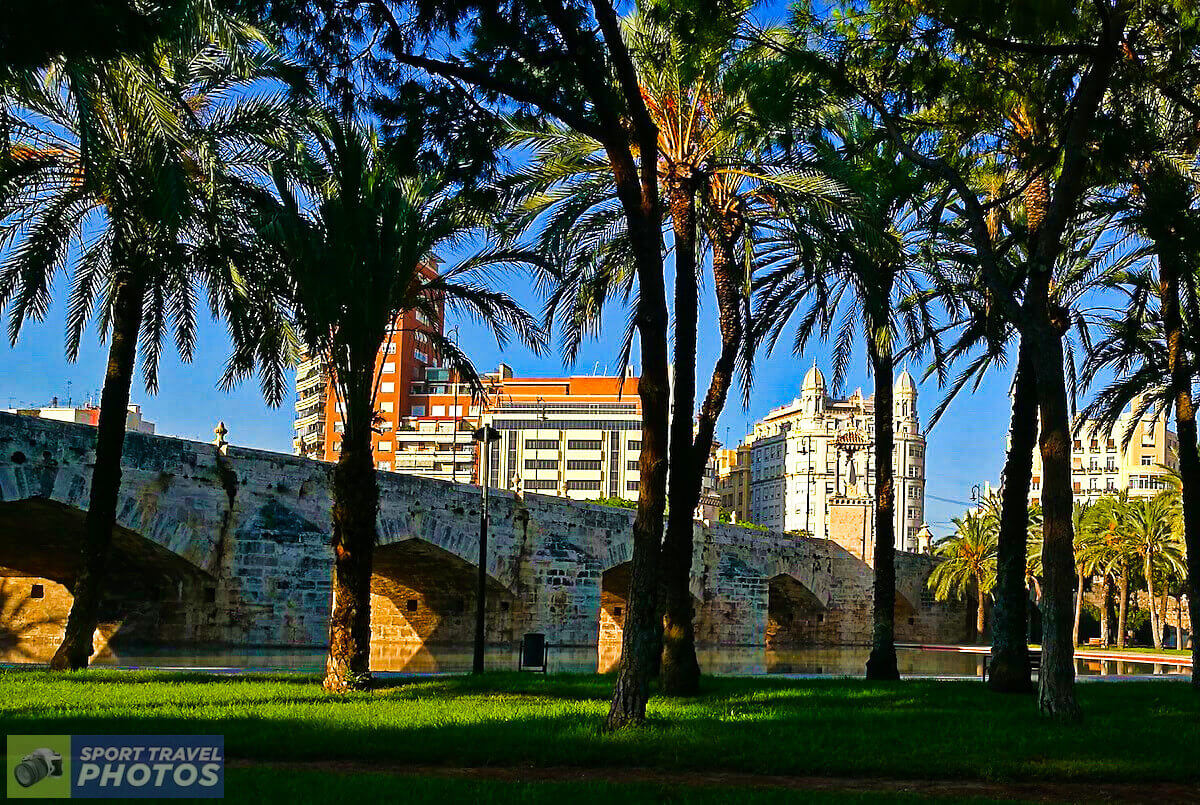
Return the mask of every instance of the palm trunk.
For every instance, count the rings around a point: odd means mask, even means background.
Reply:
[[[894,560],[895,530],[893,391],[893,357],[890,343],[878,344],[877,335],[886,335],[890,312],[891,275],[883,270],[884,286],[880,291],[879,303],[884,312],[871,326],[867,345],[874,378],[875,469],[875,534],[872,649],[866,665],[866,678],[870,680],[899,680],[894,633],[896,585]]]
[[[370,591],[378,509],[378,490],[372,449],[371,422],[373,411],[372,396],[360,393],[347,393],[347,406],[341,453],[332,473],[332,513],[334,558],[332,610],[330,620],[330,643],[323,686],[327,691],[338,692],[367,689],[370,684]]]
[[[1129,590],[1128,567],[1122,566],[1121,573],[1118,582],[1118,592],[1119,596],[1117,626],[1117,648],[1125,648],[1126,642],[1127,609]]]
[[[666,183],[675,243],[675,368],[672,389],[672,409],[668,490],[669,514],[662,550],[663,619],[660,683],[663,694],[675,696],[693,696],[699,691],[700,670],[695,650],[694,617],[690,584],[693,553],[693,520],[706,461],[697,462],[693,450],[693,412],[695,408],[698,301],[697,285],[695,183],[690,177],[670,177]]]
[[[650,681],[656,668],[662,631],[658,603],[660,554],[666,497],[670,394],[667,354],[668,323],[659,229],[662,221],[657,198],[657,172],[652,159],[636,167],[615,148],[609,149],[613,173],[626,215],[637,268],[639,294],[636,321],[641,349],[642,371],[638,386],[643,418],[638,507],[633,527],[632,565],[628,608],[622,635],[622,655],[605,728],[609,731],[644,722]],[[654,153],[656,139],[647,132],[638,138],[644,154]]]
[[[1161,304],[1164,330],[1168,352],[1168,366],[1174,396],[1175,420],[1178,443],[1182,517],[1187,557],[1187,582],[1189,589],[1189,610],[1194,631],[1200,612],[1200,454],[1197,447],[1197,429],[1195,405],[1191,395],[1193,375],[1183,356],[1183,327],[1180,309],[1179,276],[1181,268],[1174,259],[1177,235],[1168,233],[1168,238],[1154,238],[1159,251]],[[1192,687],[1200,693],[1200,641],[1192,639]]]
[[[1014,384],[1009,447],[1005,462],[1002,489],[1002,507],[997,550],[997,576],[993,617],[991,668],[988,684],[992,691],[1010,693],[1031,693],[1033,689],[1028,653],[1028,590],[1025,583],[1028,530],[1028,496],[1031,483],[1033,452],[1037,445],[1038,421],[1035,372],[1028,340],[1021,338],[1018,350],[1018,363]]]
[[[88,510],[85,516],[82,554],[73,590],[73,600],[62,642],[51,659],[50,668],[57,670],[75,670],[87,667],[93,648],[93,640],[104,590],[122,474],[121,466],[132,378],[135,366],[137,337],[140,329],[145,291],[144,279],[128,271],[122,271],[117,278],[110,345],[96,437],[96,448]]]
[[[1155,649],[1161,649],[1161,635],[1159,629],[1159,618],[1156,604],[1153,578],[1152,555],[1148,549],[1144,557],[1143,570],[1147,587],[1152,641]]]
[[[1084,588],[1084,571],[1082,565],[1077,565],[1077,584],[1075,602],[1074,622],[1073,629],[1073,645],[1078,646],[1080,643],[1080,627]]]
[[[977,581],[977,617],[976,622],[977,644],[981,644],[984,642],[985,624],[985,595],[981,586]]]
[[[1039,675],[1039,709],[1042,714],[1063,721],[1077,721],[1082,717],[1074,692],[1075,667],[1071,628],[1071,615],[1075,573],[1070,466],[1071,439],[1063,361],[1062,336],[1066,328],[1061,312],[1052,311],[1049,296],[1050,270],[1036,265],[1029,280],[1024,303],[1028,318],[1027,332],[1038,357],[1035,363],[1041,431],[1039,438],[1043,470],[1042,508],[1043,512],[1043,545],[1042,660]]]
[[[1112,622],[1110,616],[1112,605],[1112,586],[1109,574],[1106,572],[1103,577],[1102,598],[1102,604],[1100,610],[1100,618],[1101,644],[1105,649],[1111,645],[1111,630]]]

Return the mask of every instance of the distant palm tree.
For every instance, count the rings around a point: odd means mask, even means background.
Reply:
[[[85,667],[90,657],[117,509],[128,402],[140,339],[142,372],[148,392],[157,391],[159,361],[169,330],[183,360],[191,359],[195,345],[198,297],[206,296],[211,313],[228,321],[236,348],[279,364],[288,345],[259,338],[253,321],[261,321],[272,300],[223,239],[232,200],[242,176],[259,168],[267,146],[285,127],[288,109],[273,99],[248,95],[246,88],[269,75],[262,36],[243,22],[198,1],[187,27],[155,45],[155,59],[121,55],[107,60],[58,60],[21,85],[2,111],[9,144],[0,158],[0,245],[8,247],[0,272],[0,306],[8,306],[10,340],[15,343],[26,320],[42,320],[51,302],[53,281],[68,262],[74,266],[67,323],[67,358],[75,360],[87,322],[98,315],[99,331],[110,339],[81,559],[64,638],[51,663],[57,669]],[[276,372],[265,372],[262,386],[269,403],[278,404],[286,391]]]
[[[415,310],[435,319],[440,305],[473,317],[490,328],[502,346],[513,335],[539,352],[545,340],[535,320],[504,293],[488,289],[470,263],[439,273],[432,268],[435,251],[461,246],[484,222],[485,214],[439,177],[412,174],[401,148],[393,148],[365,125],[322,114],[311,128],[317,151],[295,168],[295,183],[281,170],[276,173],[276,191],[280,200],[263,199],[253,225],[268,255],[287,269],[298,328],[311,355],[325,362],[343,410],[344,429],[332,478],[333,607],[324,688],[336,692],[369,686],[370,590],[378,510],[378,494],[372,437],[377,420],[376,401],[381,372],[378,354],[402,312]],[[436,332],[425,332],[437,353],[456,365],[461,376],[479,387],[478,377],[456,345]]]
[[[1150,614],[1152,638],[1155,648],[1162,648],[1164,614],[1160,617],[1155,599],[1155,581],[1174,573],[1181,573],[1184,567],[1182,551],[1178,540],[1180,514],[1175,497],[1169,490],[1153,497],[1133,500],[1127,506],[1125,522],[1125,547],[1132,560],[1140,562],[1147,589]]]
[[[964,517],[951,520],[956,527],[956,533],[935,545],[934,556],[944,560],[935,567],[928,580],[928,585],[939,601],[964,597],[971,587],[976,591],[977,600],[976,636],[982,640],[985,628],[985,599],[995,585],[998,526],[994,519],[980,513],[968,512]]]
[[[1129,506],[1128,492],[1123,492],[1115,496],[1103,496],[1093,505],[1091,515],[1091,528],[1080,546],[1075,559],[1087,572],[1101,577],[1103,585],[1102,640],[1107,643],[1108,604],[1111,590],[1115,583],[1119,597],[1116,628],[1118,647],[1125,647],[1130,565],[1126,523]]]

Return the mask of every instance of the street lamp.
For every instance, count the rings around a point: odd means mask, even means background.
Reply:
[[[452,466],[452,481],[457,484],[457,468],[458,462],[457,435],[461,418],[458,405],[458,372],[455,368],[452,380],[454,384],[453,407],[452,456],[451,460]],[[459,332],[459,327],[455,324],[448,333],[453,335],[452,342],[455,348],[455,359],[457,360]]]
[[[489,517],[488,508],[490,475],[489,471],[490,455],[490,445],[500,440],[500,432],[490,425],[485,425],[473,432],[473,439],[480,443],[481,457],[481,486],[482,500],[480,518],[480,529],[475,632],[474,637],[473,674],[482,674],[484,670],[487,549]]]

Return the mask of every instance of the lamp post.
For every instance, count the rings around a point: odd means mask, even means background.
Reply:
[[[458,463],[457,438],[461,417],[459,412],[458,401],[458,381],[457,370],[455,370],[452,379],[454,386],[453,404],[452,459],[452,482],[457,483],[457,467]],[[458,353],[459,326],[455,324],[448,333],[453,334],[452,342],[455,348],[455,353]]]
[[[474,636],[473,673],[481,675],[484,671],[487,550],[489,515],[488,511],[489,493],[489,481],[490,445],[500,439],[500,432],[490,425],[485,425],[473,432],[473,439],[480,443],[481,457],[481,507],[475,632]]]

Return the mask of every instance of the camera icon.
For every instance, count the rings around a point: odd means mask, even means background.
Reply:
[[[49,748],[39,748],[24,756],[14,769],[14,775],[16,780],[21,787],[27,788],[48,777],[61,777],[63,773],[62,755]]]

